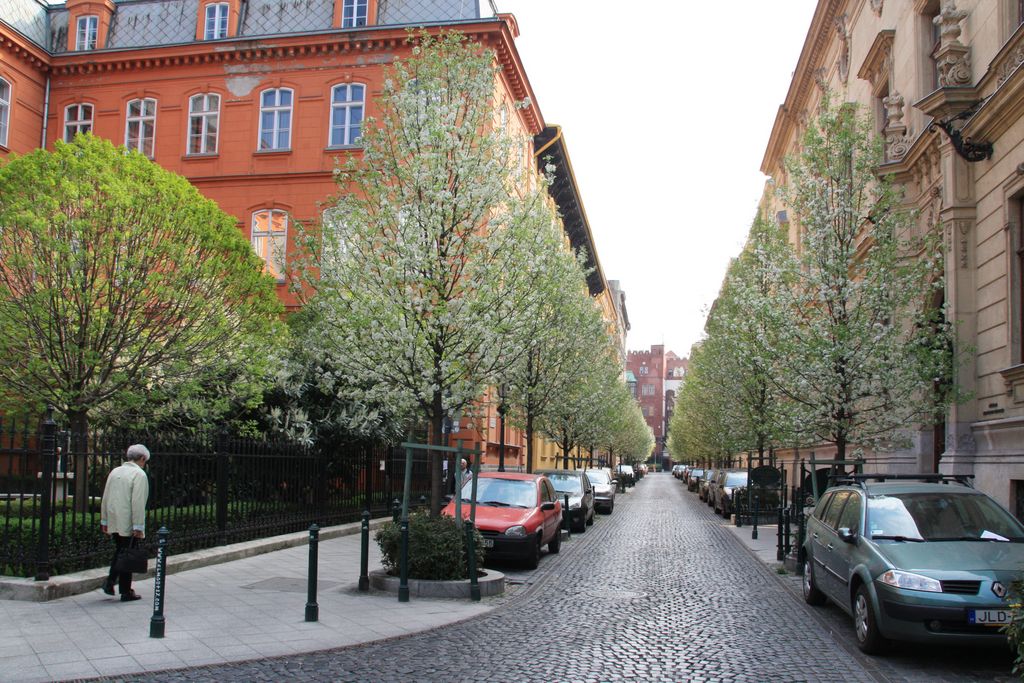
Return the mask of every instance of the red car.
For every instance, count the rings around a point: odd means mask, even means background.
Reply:
[[[522,560],[530,569],[538,566],[542,547],[546,544],[550,553],[559,553],[562,507],[552,483],[544,475],[507,472],[486,472],[479,474],[475,523],[482,536],[488,559]],[[469,518],[472,484],[469,480],[462,489],[462,513],[464,520]],[[443,510],[444,515],[455,517],[454,499]]]

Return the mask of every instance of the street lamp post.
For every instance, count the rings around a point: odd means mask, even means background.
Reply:
[[[503,383],[498,387],[499,401],[498,409],[500,428],[499,455],[499,459],[498,472],[505,472],[504,457],[505,459],[505,417],[507,410],[505,403],[507,389],[507,385]]]

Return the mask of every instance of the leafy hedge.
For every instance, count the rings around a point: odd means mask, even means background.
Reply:
[[[454,518],[443,516],[431,518],[426,512],[416,512],[409,516],[409,554],[408,565],[410,578],[426,580],[458,580],[469,578],[464,530],[459,529]],[[382,552],[382,564],[392,575],[399,572],[400,548],[400,525],[393,522],[387,522],[376,531],[375,538]],[[474,530],[476,563],[479,568],[486,557],[479,532]]]

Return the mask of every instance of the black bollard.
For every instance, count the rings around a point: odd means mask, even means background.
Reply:
[[[567,533],[567,537],[571,538],[571,518],[569,504],[569,494],[564,494],[563,521],[563,527]]]
[[[393,522],[397,524],[399,522],[401,514],[401,503],[397,498],[393,500],[392,509],[392,514]]]
[[[358,584],[358,591],[365,592],[369,590],[368,573],[369,524],[370,513],[367,509],[362,513],[361,532],[361,545],[360,572]]]
[[[752,540],[758,540],[758,534],[759,499],[756,495],[754,499],[752,535],[751,536]]]
[[[400,523],[400,563],[399,561],[400,579],[398,597],[399,602],[409,602],[408,569],[409,533],[409,523],[408,518],[403,518]]]
[[[468,568],[470,583],[470,596],[472,601],[481,601],[481,594],[478,580],[476,562],[474,525],[471,520],[466,520],[465,525]]]
[[[778,510],[777,547],[777,561],[783,561],[785,556],[784,551],[783,533],[784,521],[785,523],[783,510],[780,506]]]
[[[319,527],[314,523],[309,527],[309,555],[308,574],[307,601],[305,609],[305,621],[310,622],[318,621],[317,584],[318,544]]]
[[[786,507],[784,513],[784,551],[787,556],[792,551],[791,543],[791,529],[790,527],[792,519],[792,505]]]
[[[151,618],[150,627],[150,638],[163,638],[165,633],[164,605],[166,565],[166,550],[168,541],[169,531],[166,527],[161,527],[158,532],[158,548],[156,562],[154,582],[154,612]]]

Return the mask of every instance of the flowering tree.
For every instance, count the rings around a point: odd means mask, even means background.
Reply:
[[[354,159],[339,173],[340,193],[318,231],[308,233],[304,242],[310,257],[302,279],[314,320],[307,342],[328,360],[346,386],[356,387],[367,403],[388,405],[397,414],[417,414],[430,423],[435,440],[441,441],[443,419],[472,406],[524,352],[518,328],[535,316],[531,260],[539,258],[539,236],[555,222],[543,181],[517,163],[525,144],[498,126],[494,96],[498,79],[494,54],[454,32],[440,36],[418,35],[410,58],[392,65],[380,97],[381,119],[365,123],[362,159]],[[441,458],[433,455],[431,512],[440,511],[442,478]]]
[[[800,252],[784,254],[777,265],[779,279],[788,283],[765,298],[762,314],[776,334],[771,355],[779,365],[773,376],[777,390],[799,411],[796,423],[807,438],[835,444],[838,459],[846,458],[848,445],[885,446],[916,424],[929,423],[952,395],[933,391],[951,375],[952,329],[929,309],[935,293],[942,291],[942,253],[935,235],[911,239],[916,217],[901,205],[901,198],[888,178],[875,175],[882,158],[877,140],[872,140],[870,123],[850,104],[835,106],[826,101],[803,141],[803,153],[788,163],[791,184],[782,192],[800,227]]]

